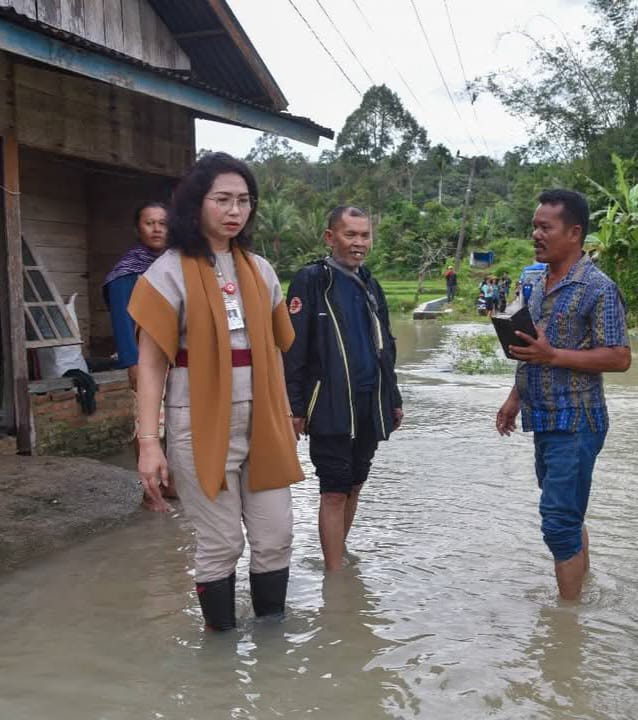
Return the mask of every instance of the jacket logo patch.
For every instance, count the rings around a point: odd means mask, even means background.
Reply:
[[[301,299],[296,296],[291,299],[289,306],[289,313],[292,315],[299,313],[302,309],[303,305]]]

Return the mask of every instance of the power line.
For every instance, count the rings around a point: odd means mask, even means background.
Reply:
[[[391,56],[386,53],[386,58],[401,81],[409,93],[424,113],[426,113],[425,108],[414,91],[396,65],[392,59]],[[377,37],[377,32],[370,22],[361,8],[357,0],[352,0],[352,1],[364,22],[375,38]],[[446,143],[451,148],[454,144],[444,135],[441,136]]]
[[[422,110],[425,110],[419,99],[414,92],[396,66],[390,56],[386,55],[388,61],[392,66],[394,70],[405,86],[408,91],[412,96]],[[353,3],[370,31],[376,36],[376,32],[374,28],[371,24],[358,3],[357,0],[352,0]]]
[[[477,124],[480,128],[480,122],[474,104],[475,100],[470,92],[470,85],[468,81],[459,46],[453,24],[447,1],[448,0],[443,0],[449,26],[456,51],[457,59],[458,59],[469,100]],[[480,133],[481,138],[489,156],[490,152],[489,147],[481,131]]]
[[[468,137],[473,145],[478,149],[478,147],[474,139],[468,129],[460,113],[457,105],[446,81],[439,63],[434,52],[428,36],[416,6],[414,0],[410,0],[413,9],[423,36],[448,96],[461,123]]]
[[[315,0],[315,1],[324,14],[328,19],[330,23],[341,39],[349,51],[371,83],[375,86],[375,82],[348,42],[346,38],[340,30],[322,4],[320,0]]]
[[[359,89],[342,67],[337,60],[326,46],[308,21],[294,3],[293,0],[288,0],[288,1],[319,43],[325,52],[326,52],[333,62],[338,68],[342,74],[360,97],[362,94]]]

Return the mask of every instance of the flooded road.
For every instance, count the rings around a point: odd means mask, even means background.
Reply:
[[[493,416],[511,386],[511,376],[464,376],[453,373],[447,344],[455,334],[473,329],[394,318],[407,420],[399,433],[380,447],[350,539],[348,568],[325,580],[316,527],[318,495],[303,441],[301,451],[308,479],[294,488],[295,536],[287,619],[280,625],[253,621],[244,559],[238,571],[238,630],[222,635],[204,634],[192,578],[193,537],[178,508],[170,517],[144,516],[135,525],[100,536],[0,580],[0,719],[5,720],[197,720],[313,717],[323,720],[394,718],[603,720],[638,717],[638,551],[637,492],[638,362],[629,375],[606,378],[612,426],[594,478],[588,523],[593,567],[580,607],[563,606],[556,600],[552,562],[540,536],[531,436],[498,437]]]

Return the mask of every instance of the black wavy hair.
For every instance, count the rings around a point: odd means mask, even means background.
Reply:
[[[137,230],[142,213],[145,209],[153,208],[157,208],[162,209],[168,213],[168,209],[167,205],[163,202],[159,201],[150,201],[150,200],[143,203],[136,208],[134,212],[133,219],[133,225]]]
[[[195,257],[207,257],[210,253],[210,247],[200,228],[201,211],[204,200],[217,176],[228,173],[238,174],[245,180],[251,200],[251,210],[245,226],[233,240],[241,249],[249,249],[253,246],[251,236],[258,205],[258,188],[256,178],[246,163],[222,151],[203,155],[188,172],[179,184],[174,194],[169,213],[168,247],[179,249],[184,255]]]

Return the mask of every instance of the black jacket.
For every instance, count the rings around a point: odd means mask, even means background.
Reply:
[[[352,388],[348,360],[357,349],[349,346],[343,318],[333,293],[333,276],[335,271],[322,260],[304,267],[296,274],[288,290],[287,302],[296,337],[292,346],[284,356],[286,383],[293,416],[307,418],[309,435],[346,434],[356,437],[355,389]],[[381,287],[366,268],[361,267],[360,276],[377,300],[383,340],[383,348],[378,359],[379,371],[374,391],[374,420],[378,439],[387,439],[393,428],[393,409],[402,407],[402,402],[394,369],[396,354],[395,341],[391,334],[386,300]]]

